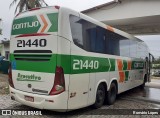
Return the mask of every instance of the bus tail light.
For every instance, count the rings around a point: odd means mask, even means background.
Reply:
[[[49,94],[50,95],[56,95],[61,93],[65,91],[65,82],[63,68],[61,67],[56,67],[55,78],[54,80],[54,84]]]
[[[54,6],[56,9],[60,9],[60,6],[56,6],[58,5]]]
[[[9,84],[13,89],[14,87],[14,86],[12,78],[12,71],[11,62],[9,65],[8,74],[8,78]]]

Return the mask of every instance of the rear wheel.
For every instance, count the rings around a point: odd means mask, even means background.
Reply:
[[[95,108],[99,108],[103,105],[105,98],[105,88],[103,84],[100,84],[98,87],[96,95],[96,100],[93,106]]]
[[[115,83],[113,81],[110,86],[110,88],[108,92],[107,91],[106,103],[109,105],[111,105],[115,102],[117,94],[117,87]]]

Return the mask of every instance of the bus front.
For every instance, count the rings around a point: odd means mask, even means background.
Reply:
[[[63,68],[57,66],[57,56],[58,22],[58,16],[59,8],[57,7],[39,8],[33,9],[29,11],[22,13],[15,17],[13,22],[11,34],[10,49],[10,62],[11,62],[9,70],[9,79],[10,91],[11,99],[19,102],[23,104],[37,108],[44,109],[55,109],[53,110],[67,109],[67,102],[68,94],[65,90],[65,85]]]

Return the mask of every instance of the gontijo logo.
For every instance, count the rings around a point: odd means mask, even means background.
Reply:
[[[44,14],[32,16],[25,17],[17,19],[16,18],[13,22],[12,31],[12,35],[25,34],[36,33],[51,32],[57,32],[58,30],[58,13],[51,13],[49,14]]]
[[[39,25],[39,21],[33,21],[35,22],[30,22],[32,23],[28,22],[16,24],[13,25],[13,30],[20,29],[29,28],[34,27],[38,27]]]

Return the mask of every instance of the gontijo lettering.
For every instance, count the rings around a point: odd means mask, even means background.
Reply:
[[[13,25],[13,30],[18,29],[30,28],[34,27],[38,27],[39,25],[39,21],[35,21],[33,22],[28,22],[16,24]]]

